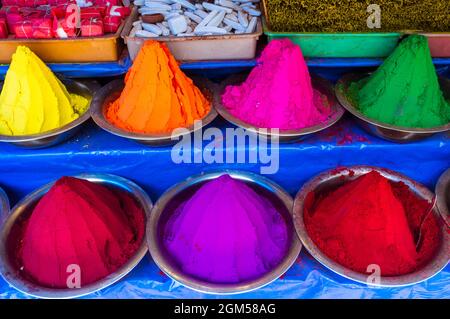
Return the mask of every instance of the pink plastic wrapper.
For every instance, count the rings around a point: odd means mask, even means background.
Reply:
[[[107,33],[116,33],[119,28],[122,21],[122,19],[121,17],[109,16],[105,16],[103,19],[104,32]]]
[[[7,38],[8,36],[8,30],[7,25],[6,18],[0,18],[0,39]]]
[[[131,14],[131,10],[129,7],[121,6],[111,6],[107,13],[107,15],[114,16],[116,16],[124,18],[130,15]]]
[[[4,6],[14,6],[27,7],[34,8],[42,5],[46,5],[48,4],[48,0],[2,0],[3,7]]]
[[[35,19],[29,20],[16,23],[14,31],[15,31],[16,38],[27,39],[44,39],[53,38],[52,27],[52,18],[37,18]]]
[[[47,0],[49,5],[52,6],[66,5],[71,4],[76,4],[76,1],[74,0]]]
[[[88,20],[94,18],[102,19],[102,15],[99,9],[93,7],[89,7],[87,8],[81,8],[80,13],[80,17],[82,21],[84,20]]]
[[[97,18],[92,18],[90,19],[86,19],[81,21],[81,36],[85,37],[102,36],[104,33],[102,20]]]
[[[17,11],[16,13],[14,10],[11,12],[7,12],[6,15],[7,26],[9,31],[14,34],[15,30],[15,25],[20,22],[23,22],[24,20],[23,16]]]
[[[62,18],[63,19],[58,19],[55,15],[53,19],[52,30],[53,36],[56,38],[72,38],[77,36],[77,31],[75,27],[73,26],[69,26],[66,19]]]

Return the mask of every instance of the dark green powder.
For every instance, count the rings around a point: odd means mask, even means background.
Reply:
[[[288,32],[370,32],[416,30],[450,32],[450,0],[324,0],[266,0],[268,17],[271,31]],[[381,29],[371,29],[367,27],[367,19],[370,14],[366,12],[369,4],[378,4],[381,8]]]

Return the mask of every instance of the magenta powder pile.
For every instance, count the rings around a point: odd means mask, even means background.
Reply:
[[[233,115],[241,120],[258,128],[276,128],[284,130],[300,129],[313,126],[325,122],[331,113],[326,96],[313,89],[308,69],[300,48],[288,39],[270,41],[257,61],[257,66],[253,69],[244,83],[236,86],[227,86],[222,97],[223,106]]]
[[[259,195],[243,182],[232,178],[228,175],[223,175],[218,178],[204,184],[195,192],[193,196],[178,207],[169,219],[164,230],[164,245],[169,253],[184,273],[211,283],[238,283],[258,278],[270,271],[279,264],[286,254],[288,247],[289,237],[286,223],[280,212],[277,211],[269,200]]]

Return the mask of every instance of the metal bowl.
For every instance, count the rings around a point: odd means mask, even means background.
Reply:
[[[4,222],[9,214],[9,211],[10,207],[8,198],[6,194],[2,188],[0,188],[0,225]]]
[[[115,126],[107,120],[105,115],[109,104],[119,97],[124,87],[124,82],[120,79],[109,83],[96,93],[93,100],[91,108],[91,116],[98,126],[112,134],[139,142],[151,146],[165,146],[174,144],[183,136],[191,134],[209,124],[216,118],[217,113],[212,102],[211,110],[201,121],[201,125],[192,125],[183,132],[154,134],[135,133],[124,130]],[[202,92],[210,101],[214,101],[213,96],[217,94],[217,89],[215,85],[206,79],[193,77],[193,80]]]
[[[61,127],[41,133],[29,135],[19,135],[15,136],[5,135],[0,135],[0,142],[7,142],[25,148],[34,149],[50,147],[63,142],[69,139],[80,129],[82,124],[90,118],[90,114],[89,109],[90,105],[88,104],[86,111],[75,120]],[[74,93],[83,96],[91,101],[93,94],[90,88],[94,86],[88,86],[80,82],[64,78],[60,78],[70,93]]]
[[[352,101],[348,95],[348,88],[351,83],[362,79],[370,75],[370,73],[364,74],[348,74],[343,76],[336,84],[335,89],[336,95],[342,106],[353,115],[357,122],[363,129],[372,134],[386,140],[399,143],[407,143],[423,139],[431,136],[436,133],[450,131],[450,123],[445,125],[433,128],[414,128],[400,127],[380,122],[370,118],[360,112],[354,101]],[[450,80],[440,76],[439,81],[445,98],[450,101]]]
[[[0,234],[0,272],[4,279],[14,288],[28,295],[40,298],[73,298],[83,296],[103,289],[111,285],[119,280],[131,271],[141,260],[146,254],[148,249],[144,237],[139,248],[126,264],[106,277],[98,281],[79,288],[67,289],[58,289],[45,287],[37,284],[25,278],[15,266],[8,253],[7,241],[15,223],[30,214],[35,205],[54,183],[52,182],[38,189],[27,196],[23,199],[11,210],[11,214],[2,226]],[[95,183],[102,184],[109,187],[119,189],[128,193],[141,205],[148,220],[152,207],[152,202],[143,190],[134,183],[124,178],[108,174],[83,174],[74,177],[85,179]]]
[[[393,287],[411,285],[424,281],[432,277],[441,271],[448,263],[450,256],[450,235],[442,219],[436,206],[433,208],[433,212],[441,228],[441,244],[433,259],[420,269],[412,273],[399,276],[381,276],[379,283],[368,283],[368,275],[357,272],[343,266],[326,256],[315,244],[309,236],[306,229],[303,218],[305,197],[311,192],[321,192],[331,190],[344,183],[354,179],[371,171],[375,170],[388,179],[394,181],[401,181],[407,185],[416,195],[423,199],[430,201],[434,200],[434,194],[424,186],[403,175],[387,169],[368,166],[354,166],[348,168],[331,170],[320,174],[309,181],[302,187],[296,196],[294,203],[294,223],[298,234],[304,246],[315,259],[332,271],[344,277],[361,283],[384,287]]]
[[[440,212],[448,227],[450,228],[450,167],[441,175],[437,183],[435,192],[437,197],[436,204]]]
[[[324,79],[314,75],[310,75],[314,89],[318,90],[322,94],[326,96],[332,110],[332,114],[325,123],[321,123],[314,126],[295,130],[275,130],[275,132],[268,128],[255,128],[254,125],[247,123],[231,114],[227,108],[223,105],[221,97],[227,85],[237,85],[245,81],[246,76],[241,74],[239,75],[235,75],[230,77],[221,84],[220,90],[221,94],[215,96],[216,101],[215,103],[217,112],[225,119],[229,122],[250,132],[268,138],[277,137],[279,141],[284,143],[295,142],[303,140],[312,134],[323,130],[335,124],[343,115],[345,111],[337,101],[331,83]]]
[[[292,222],[292,209],[293,201],[290,195],[285,192],[281,187],[266,178],[253,173],[230,170],[222,171],[194,176],[174,186],[165,192],[155,205],[147,225],[147,238],[149,249],[153,259],[162,271],[177,282],[189,288],[200,292],[212,294],[233,294],[246,292],[254,290],[264,286],[272,282],[278,278],[289,269],[299,255],[301,248],[301,244],[295,232],[294,226]],[[284,258],[277,267],[261,277],[257,279],[245,282],[234,284],[220,284],[208,282],[183,273],[172,259],[164,247],[162,240],[164,226],[176,207],[183,201],[188,199],[196,189],[206,182],[217,178],[224,174],[228,174],[232,177],[246,183],[260,194],[264,194],[279,208],[290,228],[291,232],[291,244],[289,249]]]

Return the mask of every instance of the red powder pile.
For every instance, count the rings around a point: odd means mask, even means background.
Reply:
[[[433,256],[440,242],[440,230],[436,219],[431,211],[432,203],[420,199],[403,183],[390,181],[377,172],[372,171],[327,193],[320,195],[316,198],[312,192],[308,196],[305,205],[304,218],[307,231],[310,237],[323,253],[340,264],[360,273],[366,273],[368,265],[375,264],[380,266],[382,276],[395,276],[411,273],[429,261]]]
[[[18,244],[17,264],[23,271],[27,277],[44,286],[56,288],[67,288],[67,280],[70,273],[67,268],[71,264],[79,265],[81,273],[81,287],[101,279],[115,271],[125,263],[136,252],[144,237],[145,215],[139,205],[126,193],[84,180],[70,177],[63,177],[56,182],[46,195],[38,202],[31,215],[21,227]]]

